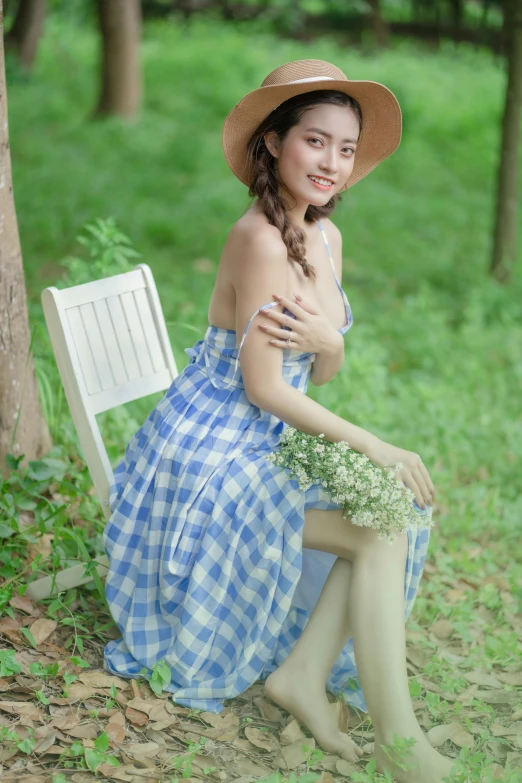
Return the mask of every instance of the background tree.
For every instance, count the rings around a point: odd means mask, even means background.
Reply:
[[[380,0],[367,0],[370,8],[370,13],[371,25],[375,35],[379,47],[383,47],[388,44],[389,36],[389,28],[382,16]]]
[[[16,51],[21,64],[28,70],[32,67],[36,55],[38,43],[42,32],[46,9],[46,0],[19,0],[15,18],[5,40],[5,46]]]
[[[101,93],[95,115],[119,114],[128,117],[133,116],[140,108],[142,90],[139,60],[139,43],[141,35],[141,9],[140,0],[97,0],[97,12],[102,42],[102,54],[100,74],[101,78]]]
[[[520,121],[522,102],[522,0],[506,0],[504,26],[506,38],[507,82],[505,105],[503,119],[501,149],[498,176],[496,210],[491,271],[500,282],[510,282],[511,272],[516,256],[516,239],[518,201],[517,194]]]
[[[0,0],[0,210],[0,472],[6,470],[5,455],[11,451],[16,455],[24,454],[28,460],[41,456],[51,448],[49,432],[40,408],[32,358],[29,352],[30,337],[21,249],[14,201],[8,133],[8,122],[3,35],[3,8]]]

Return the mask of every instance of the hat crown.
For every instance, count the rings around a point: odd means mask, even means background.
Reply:
[[[334,65],[325,61],[312,59],[306,59],[283,64],[270,73],[262,82],[262,87],[280,85],[286,84],[298,81],[331,78],[329,79],[348,81],[344,73]]]

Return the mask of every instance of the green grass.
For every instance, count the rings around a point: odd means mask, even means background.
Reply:
[[[501,63],[492,54],[444,43],[436,54],[406,42],[368,56],[339,47],[326,37],[307,45],[274,39],[250,26],[232,26],[197,19],[185,26],[146,24],[142,49],[145,90],[144,109],[138,120],[91,122],[88,116],[96,102],[98,42],[93,31],[60,25],[50,18],[33,73],[27,81],[8,69],[9,120],[15,194],[33,326],[43,324],[38,295],[44,286],[55,284],[63,271],[57,262],[78,250],[75,239],[85,223],[111,215],[155,274],[179,370],[188,362],[183,350],[202,337],[208,325],[207,312],[221,250],[229,229],[248,206],[247,190],[229,171],[221,150],[221,128],[227,112],[272,69],[289,59],[316,58],[335,62],[350,78],[382,81],[396,93],[403,111],[404,133],[400,149],[346,195],[333,218],[344,235],[343,285],[354,312],[354,327],[346,334],[346,362],[335,380],[322,388],[309,387],[309,395],[342,416],[386,440],[421,455],[436,485],[438,500],[427,574],[408,627],[426,631],[426,648],[432,650],[424,676],[447,692],[459,693],[465,683],[451,661],[434,650],[427,631],[438,618],[450,619],[467,654],[466,668],[522,667],[521,647],[510,613],[522,612],[522,568],[515,554],[520,547],[522,431],[520,404],[522,393],[522,284],[518,269],[510,286],[501,286],[488,275],[505,77]],[[63,460],[75,439],[46,339],[38,338],[36,352],[38,373],[46,379],[46,404]],[[104,417],[104,432],[113,460],[151,407],[150,399]],[[89,510],[84,533],[91,552],[100,547],[102,522],[85,491],[89,481],[73,461],[72,475]],[[433,721],[456,720],[456,706],[431,694],[428,703]],[[460,602],[447,601],[448,584],[463,577],[475,586]],[[479,642],[472,644],[477,612],[490,611]],[[501,574],[512,604],[490,582]],[[196,260],[210,259],[210,272],[197,269]],[[62,557],[72,555],[63,543]]]

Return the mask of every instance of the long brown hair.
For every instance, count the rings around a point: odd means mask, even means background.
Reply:
[[[315,268],[308,263],[305,257],[305,233],[291,221],[286,212],[284,203],[278,191],[278,181],[274,158],[265,144],[264,137],[268,132],[276,132],[281,143],[291,128],[298,124],[306,111],[319,104],[333,104],[350,107],[357,117],[359,124],[359,135],[362,129],[362,111],[358,101],[338,90],[317,90],[295,96],[281,104],[267,116],[252,135],[247,146],[247,152],[250,169],[253,173],[248,193],[251,198],[257,197],[270,224],[278,228],[287,247],[289,257],[301,265],[305,276],[315,280]],[[337,192],[324,206],[309,205],[305,214],[305,221],[311,221],[323,217],[328,217],[334,210],[336,205],[342,196]]]

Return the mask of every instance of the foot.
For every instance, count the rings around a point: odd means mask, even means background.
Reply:
[[[392,741],[383,739],[375,731],[375,746],[374,750],[377,763],[376,768],[382,775],[386,771],[392,773],[397,783],[446,783],[445,778],[450,778],[450,772],[454,765],[452,760],[438,753],[431,745],[424,735],[421,739],[417,738],[417,743],[410,749],[410,755],[405,755],[401,763],[408,766],[408,770],[401,770],[380,746],[383,744],[392,745]]]
[[[339,731],[328,700],[324,684],[320,679],[304,669],[300,669],[286,662],[267,677],[265,684],[265,694],[274,702],[292,715],[309,729],[319,745],[324,751],[335,753],[345,760],[356,763],[360,758],[362,751],[346,733]]]

